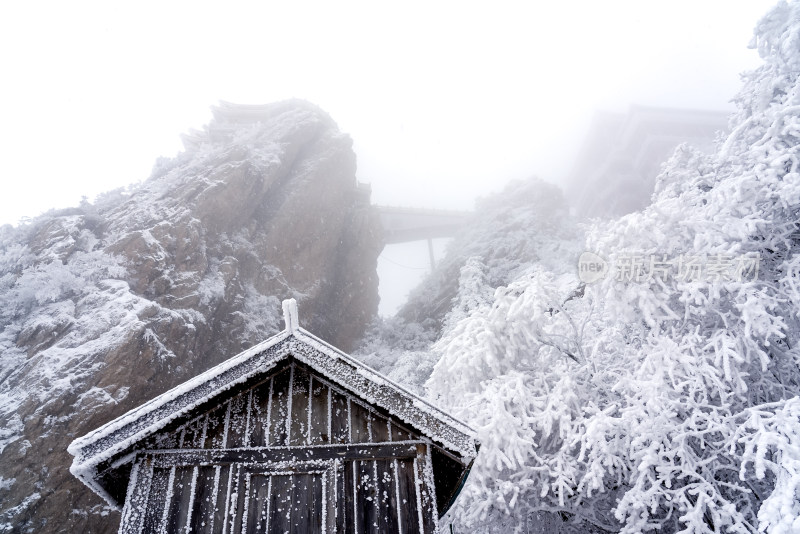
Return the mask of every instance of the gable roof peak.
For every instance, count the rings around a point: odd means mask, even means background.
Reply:
[[[111,505],[117,507],[122,503],[108,492],[109,481],[118,476],[127,477],[121,467],[130,464],[149,438],[173,423],[189,419],[200,409],[215,401],[224,402],[225,392],[257,379],[287,360],[296,360],[324,378],[367,404],[380,409],[440,447],[468,469],[475,457],[480,445],[472,428],[354,358],[299,327],[296,300],[288,299],[283,302],[285,330],[150,400],[72,442],[67,449],[74,457],[70,471]]]

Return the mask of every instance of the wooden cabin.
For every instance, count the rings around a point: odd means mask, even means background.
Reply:
[[[371,369],[298,327],[296,306],[293,300],[283,302],[286,330],[74,441],[68,449],[74,457],[72,473],[123,513],[119,532],[129,534],[160,532],[215,533],[436,533],[438,518],[451,506],[466,478],[479,446],[470,428]]]

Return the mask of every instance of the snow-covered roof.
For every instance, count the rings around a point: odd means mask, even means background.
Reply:
[[[116,504],[98,479],[98,465],[135,451],[140,443],[176,420],[187,417],[198,407],[228,390],[268,371],[287,359],[292,357],[371,404],[384,409],[399,420],[405,422],[450,452],[461,457],[465,466],[476,457],[478,445],[474,430],[386,377],[299,327],[296,303],[291,299],[283,302],[284,319],[286,326],[283,331],[119,417],[71,443],[67,450],[74,456],[71,472],[111,504]],[[116,461],[123,463],[133,457]]]

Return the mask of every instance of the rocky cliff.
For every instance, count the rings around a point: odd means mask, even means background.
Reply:
[[[306,102],[290,101],[264,106],[220,105],[214,109],[214,119],[204,130],[185,136],[186,150],[173,160],[159,160],[151,177],[137,187],[108,194],[78,208],[45,214],[25,226],[0,228],[0,435],[0,532],[116,532],[119,517],[68,472],[71,459],[65,449],[71,440],[280,330],[280,300],[292,296],[300,302],[305,328],[346,350],[351,350],[378,309],[376,262],[382,246],[379,223],[369,203],[369,194],[355,182],[356,162],[349,137],[341,133],[328,115]]]

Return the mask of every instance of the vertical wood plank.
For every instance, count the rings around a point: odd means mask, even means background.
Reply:
[[[208,412],[200,418],[202,421],[202,432],[198,444],[198,448],[204,448],[206,445],[206,441],[208,430]]]
[[[345,512],[346,505],[345,500],[345,464],[337,459],[334,463],[334,480],[333,487],[334,493],[327,496],[328,516],[328,530],[325,532],[341,534],[347,531],[344,527],[346,517]],[[339,515],[343,516],[340,523]]]
[[[194,502],[197,497],[197,492],[199,488],[197,487],[198,479],[200,475],[200,470],[199,466],[192,466],[191,482],[189,488],[189,500],[186,507],[187,513],[186,519],[182,524],[184,532],[189,532],[192,515],[194,511]]]
[[[421,534],[419,514],[417,499],[417,487],[415,483],[415,473],[414,464],[415,460],[411,459],[397,460],[397,477],[398,499],[400,504],[399,511],[399,521],[404,527],[403,533],[414,534]]]
[[[247,393],[246,407],[245,409],[246,417],[246,421],[244,438],[242,444],[245,447],[250,446],[250,439],[252,422],[253,402],[253,387]]]
[[[332,411],[333,407],[332,402],[332,397],[333,391],[329,384],[327,390],[328,395],[327,402],[327,411],[326,415],[327,419],[327,426],[328,444],[332,443]]]
[[[373,412],[370,424],[371,437],[373,443],[379,443],[392,441],[390,432],[388,419],[379,414]]]
[[[353,531],[349,525],[353,524],[352,517],[353,504],[352,493],[353,484],[352,475],[352,469],[350,463],[337,460],[336,494],[335,509],[336,522],[336,534],[351,534]]]
[[[227,438],[225,446],[228,448],[236,448],[245,446],[245,438],[247,422],[247,401],[250,393],[246,391],[231,398],[229,402],[230,408],[230,412],[228,418],[228,423]]]
[[[150,491],[148,497],[142,532],[148,533],[160,531],[166,503],[167,487],[170,477],[170,468],[164,468],[154,467],[151,482]]]
[[[432,454],[430,446],[418,446],[418,450],[424,447],[423,482],[424,491],[423,496],[423,501],[426,505],[428,525],[425,527],[430,529],[430,532],[435,533],[439,531],[437,502],[436,498],[435,483],[433,472]]]
[[[331,501],[335,502],[336,485],[335,484],[337,467],[321,475],[321,482],[319,486],[319,490],[315,490],[315,502],[319,502],[320,516],[320,529],[319,531],[326,534],[334,530],[335,520],[335,511],[328,505]]]
[[[263,532],[267,532],[270,522],[270,515],[271,511],[270,504],[272,499],[273,485],[272,487],[274,477],[270,476],[268,477],[267,492],[265,499],[265,505],[266,507],[265,512],[262,517],[262,520],[259,524],[259,526],[263,525]]]
[[[350,406],[351,428],[351,443],[370,443],[370,433],[369,429],[371,416],[368,410],[357,402],[351,400]]]
[[[349,443],[349,423],[348,398],[337,391],[331,390],[331,419],[330,423],[331,429],[331,443],[338,444]]]
[[[315,476],[308,473],[299,473],[293,476],[291,516],[292,532],[303,533],[319,532],[319,530],[314,530],[313,521],[314,517],[313,504],[313,499]]]
[[[290,445],[291,441],[292,419],[293,414],[292,410],[293,406],[293,394],[294,380],[295,366],[293,362],[290,367],[289,387],[287,395],[286,412],[287,414],[285,423],[286,429],[286,444]]]
[[[399,480],[400,476],[399,469],[399,463],[397,459],[392,459],[392,471],[395,488],[395,507],[397,522],[397,531],[401,534],[404,532],[402,519],[403,511],[403,504],[400,492],[400,487]]]
[[[219,489],[218,504],[215,516],[215,532],[219,532],[226,534],[229,532],[229,517],[231,509],[231,496],[232,490],[235,486],[235,479],[237,475],[237,466],[231,464],[226,467],[226,480],[225,485],[221,484]]]
[[[306,443],[311,443],[312,423],[313,405],[314,374],[309,373],[309,379],[307,405],[307,411],[306,409],[307,419]]]
[[[219,466],[199,466],[197,479],[195,484],[194,499],[192,505],[192,512],[188,527],[187,532],[202,534],[208,534],[212,532],[214,514],[216,503],[216,496]]]
[[[311,382],[311,389],[309,419],[310,426],[309,441],[312,444],[323,444],[329,442],[328,411],[329,392],[331,388],[319,381],[315,380]]]
[[[152,480],[152,466],[150,462],[145,460],[140,460],[136,462],[132,468],[126,501],[123,509],[120,527],[120,534],[141,534],[147,508],[147,502]]]
[[[349,475],[349,480],[350,484],[348,488],[349,499],[347,512],[349,518],[348,523],[348,527],[351,527],[354,533],[359,533],[358,522],[359,524],[358,501],[358,482],[359,478],[358,473],[358,466],[356,461],[349,462],[347,471]]]
[[[356,503],[355,519],[357,533],[368,533],[377,532],[376,528],[378,524],[377,511],[377,489],[376,482],[374,478],[374,468],[372,460],[361,461],[357,460],[353,462],[357,466],[356,473],[357,478],[355,499]]]
[[[268,444],[267,437],[269,427],[270,413],[270,403],[273,381],[271,377],[270,379],[252,389],[252,396],[248,442],[247,446],[254,447],[266,446]]]
[[[393,461],[383,459],[374,461],[376,475],[377,497],[378,531],[382,533],[393,534],[399,532],[397,517],[398,512],[397,507],[396,482],[393,466]]]
[[[168,503],[168,508],[165,517],[166,519],[163,532],[167,534],[177,534],[183,530],[187,523],[192,497],[192,488],[195,471],[195,468],[190,466],[174,467],[174,473],[171,477],[171,497]]]
[[[311,492],[309,493],[311,508],[309,525],[312,529],[308,532],[318,532],[323,533],[323,515],[327,521],[326,510],[323,510],[325,503],[324,499],[325,487],[327,483],[327,477],[323,472],[321,474],[314,474],[311,478],[312,485]]]
[[[419,520],[422,526],[422,532],[426,534],[435,532],[436,523],[438,518],[435,518],[436,510],[435,495],[433,491],[433,483],[426,474],[427,456],[427,447],[424,445],[417,445],[417,455],[414,459],[415,483],[417,487],[417,505],[419,516]]]
[[[230,521],[229,534],[240,534],[245,531],[247,517],[249,505],[252,504],[248,496],[251,490],[252,475],[245,470],[240,468],[237,475],[236,485],[231,496],[231,510],[229,514]]]
[[[289,435],[289,445],[307,445],[308,433],[309,384],[311,379],[309,374],[304,367],[295,365],[293,369],[291,389],[291,424],[286,426],[291,426],[291,431]]]
[[[269,493],[269,475],[255,474],[251,476],[250,485],[247,498],[249,503],[248,506],[246,520],[244,524],[247,528],[242,527],[242,532],[257,532],[266,533],[266,524],[267,506]]]
[[[276,475],[272,477],[272,492],[270,500],[270,516],[268,532],[273,532],[280,533],[291,532],[292,501],[293,493],[293,476],[280,476]]]
[[[205,436],[203,448],[210,449],[223,448],[225,437],[225,423],[227,412],[227,404],[221,404],[209,412],[208,411]]]
[[[213,514],[210,519],[211,526],[210,531],[213,534],[220,534],[224,527],[224,515],[226,504],[227,488],[231,470],[231,465],[225,466],[216,466],[214,485],[213,508]]]
[[[268,445],[273,446],[286,446],[286,431],[287,409],[290,378],[291,373],[289,368],[287,368],[273,376],[273,382],[272,393],[269,406],[269,418]]]

